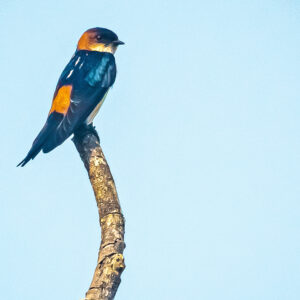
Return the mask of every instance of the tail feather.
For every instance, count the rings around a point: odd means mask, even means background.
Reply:
[[[33,160],[40,151],[41,151],[41,147],[32,147],[30,151],[29,151],[27,155],[17,166],[18,168],[19,166],[24,167],[32,158]]]
[[[49,116],[46,123],[34,141],[30,150],[26,156],[17,166],[18,168],[19,166],[23,167],[32,159],[34,159],[40,151],[41,151],[49,136],[50,135],[54,132],[61,122],[63,118],[63,115],[55,112],[50,115]]]

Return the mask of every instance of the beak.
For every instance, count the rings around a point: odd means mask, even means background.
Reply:
[[[119,40],[115,40],[117,41],[113,41],[113,44],[117,46],[122,45],[126,44],[125,43]]]

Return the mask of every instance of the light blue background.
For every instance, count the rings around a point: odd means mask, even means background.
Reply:
[[[299,233],[300,225],[299,184],[300,142],[299,135],[300,5],[298,0],[201,1],[98,1],[1,1],[0,12],[1,53],[0,58],[1,121],[0,132],[2,142],[0,163],[1,201],[0,220],[1,224],[1,272],[0,279],[1,299],[42,300],[83,298],[90,283],[96,262],[100,238],[96,205],[86,172],[70,139],[48,155],[41,154],[23,169],[14,167],[26,154],[46,118],[58,77],[73,53],[78,39],[87,28],[98,26],[113,29],[126,44],[116,54],[118,73],[115,85],[95,121],[104,151],[114,176],[126,221],[126,267],[116,299],[159,300],[287,300],[300,300],[300,250]]]

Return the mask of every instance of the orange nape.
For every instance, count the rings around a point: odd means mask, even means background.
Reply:
[[[107,52],[112,53],[114,54],[117,48],[113,43],[108,43],[98,42],[97,39],[97,31],[96,33],[94,29],[93,29],[86,31],[81,37],[77,45],[77,50],[86,50],[90,51]]]
[[[56,94],[53,100],[52,105],[50,110],[49,115],[53,112],[55,111],[56,112],[61,113],[65,115],[67,112],[71,102],[71,98],[72,86],[70,85],[65,85],[60,88]]]
[[[91,33],[88,31],[86,31],[81,37],[78,42],[77,49],[80,50],[90,50],[90,37]]]

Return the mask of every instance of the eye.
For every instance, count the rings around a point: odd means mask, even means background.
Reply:
[[[99,35],[96,36],[97,40],[101,41],[99,40],[101,40],[101,36]]]

